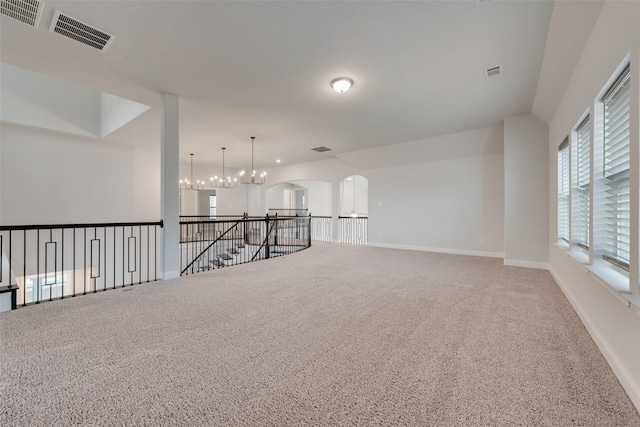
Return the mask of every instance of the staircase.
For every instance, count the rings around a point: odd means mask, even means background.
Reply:
[[[310,230],[311,217],[289,217],[285,218],[277,217],[272,218],[267,216],[263,218],[256,217],[230,220],[190,221],[181,222],[181,274],[188,274],[289,254],[308,247],[311,241]]]

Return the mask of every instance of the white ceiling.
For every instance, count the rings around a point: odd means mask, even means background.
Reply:
[[[591,1],[559,1],[555,3],[548,33],[544,57],[540,73],[539,82],[532,110],[533,114],[548,124],[551,120],[568,82],[582,53],[585,44],[604,4],[604,0],[595,0]]]
[[[273,167],[277,157],[287,164],[320,159],[347,152],[500,124],[504,117],[532,112],[553,6],[551,1],[493,1],[476,6],[475,1],[256,1],[219,2],[207,1],[48,1],[38,30],[4,16],[0,17],[1,61],[153,106],[151,110],[104,139],[109,142],[128,144],[158,144],[160,93],[167,92],[180,96],[180,139],[182,159],[195,152],[194,162],[220,164],[220,146],[226,146],[227,167],[244,167],[250,159],[250,136],[256,136],[256,167]],[[117,37],[104,53],[47,31],[56,8]],[[330,79],[344,75],[354,78],[355,86],[345,94],[336,94],[329,86]],[[486,81],[483,70],[498,65],[503,66],[504,76]],[[323,145],[334,150],[320,155],[309,149]]]

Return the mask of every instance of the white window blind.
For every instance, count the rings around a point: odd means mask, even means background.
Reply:
[[[606,194],[605,254],[604,259],[628,271],[630,255],[630,215],[629,164],[630,156],[629,152],[630,142],[629,126],[630,112],[630,73],[628,67],[607,92],[603,98],[604,108],[604,166],[603,175],[606,186]]]
[[[558,223],[558,241],[568,243],[569,239],[569,191],[570,187],[569,178],[569,143],[568,138],[563,141],[558,150],[558,209],[557,215]]]
[[[589,231],[589,223],[590,185],[591,180],[590,151],[591,140],[590,135],[590,119],[588,115],[576,128],[576,138],[574,154],[574,171],[572,199],[572,219],[571,223],[572,239],[578,246],[588,249],[590,244]]]

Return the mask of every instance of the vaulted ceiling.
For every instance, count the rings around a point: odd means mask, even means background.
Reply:
[[[232,2],[192,1],[47,1],[37,29],[2,15],[0,61],[148,105],[153,108],[103,139],[111,143],[157,146],[160,133],[160,93],[167,92],[180,96],[180,133],[181,157],[186,160],[193,152],[198,162],[220,164],[220,146],[226,146],[227,167],[243,167],[250,156],[250,136],[256,136],[256,163],[259,168],[276,166],[277,157],[287,164],[325,158],[361,149],[415,140],[498,124],[505,117],[532,112],[535,100],[543,114],[553,108],[553,90],[536,98],[554,3],[550,1],[465,1],[394,1],[244,1]],[[56,9],[116,36],[110,47],[101,52],[49,31],[49,25]],[[356,81],[354,87],[346,94],[338,94],[329,87],[330,79],[345,75]],[[503,75],[494,79],[485,78],[485,69],[500,65]],[[320,154],[309,149],[325,145],[333,150]],[[557,60],[543,71],[553,73]]]

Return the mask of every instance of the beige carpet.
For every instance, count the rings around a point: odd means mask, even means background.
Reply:
[[[548,272],[503,266],[502,260],[316,243],[312,248],[297,254],[167,281],[28,307],[0,315],[0,426],[27,425],[211,425],[272,426],[313,425],[501,426],[506,425],[557,426],[640,426],[638,413]]]

